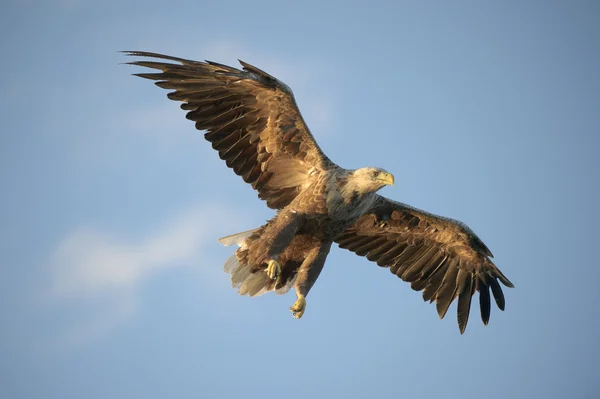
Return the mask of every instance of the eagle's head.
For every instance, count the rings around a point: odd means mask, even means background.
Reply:
[[[353,188],[355,190],[362,194],[375,192],[387,185],[394,185],[394,177],[392,174],[381,168],[369,167],[354,170],[349,177],[348,182]]]

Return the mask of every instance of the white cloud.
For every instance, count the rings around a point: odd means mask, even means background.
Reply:
[[[81,301],[96,310],[75,325],[61,341],[67,344],[80,344],[105,335],[133,315],[138,307],[138,288],[147,279],[158,272],[178,267],[201,266],[200,253],[206,245],[219,245],[215,238],[249,227],[240,225],[240,219],[224,206],[212,204],[199,204],[179,213],[148,235],[137,239],[127,239],[108,233],[102,233],[90,228],[78,228],[64,238],[59,245],[52,258],[53,281],[52,290],[53,296],[64,301]],[[211,274],[222,273],[222,268],[211,264]]]
[[[175,217],[155,234],[140,240],[125,240],[95,231],[89,228],[79,228],[63,239],[54,255],[55,271],[54,292],[62,296],[90,295],[103,290],[135,284],[144,277],[164,268],[172,267],[192,258],[198,250],[210,225],[206,220],[212,217],[209,209],[194,208]]]

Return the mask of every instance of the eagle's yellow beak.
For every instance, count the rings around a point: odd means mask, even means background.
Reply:
[[[387,185],[393,185],[395,180],[393,175],[389,173],[382,173],[379,178],[382,182]]]

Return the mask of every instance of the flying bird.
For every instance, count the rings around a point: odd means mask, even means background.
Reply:
[[[291,90],[287,85],[264,71],[240,60],[242,70],[210,61],[201,62],[148,52],[126,51],[126,55],[140,58],[127,64],[153,69],[152,73],[137,73],[133,75],[155,81],[157,86],[170,90],[168,98],[179,102],[198,130],[206,132],[204,136],[231,169],[255,190],[268,207],[276,210],[276,215],[261,227],[219,239],[225,245],[235,244],[239,247],[224,266],[239,294],[253,296],[272,291],[282,295],[294,286],[298,300],[289,308],[295,318],[302,318],[306,308],[306,298],[321,272],[331,247],[335,243],[389,270],[422,294],[425,301],[435,302],[439,317],[443,318],[452,302],[458,297],[457,315],[460,334],[466,329],[473,295],[478,292],[482,322],[487,325],[491,308],[490,288],[498,308],[505,310],[505,299],[499,282],[508,287],[514,286],[492,262],[492,253],[471,229],[457,220],[435,215],[379,195],[378,190],[394,183],[394,176],[383,168],[372,167],[345,169],[332,162],[322,151],[303,120]]]

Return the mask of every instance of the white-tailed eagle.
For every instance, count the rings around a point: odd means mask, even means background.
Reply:
[[[225,265],[233,285],[243,295],[255,296],[271,291],[281,294],[295,286],[297,300],[290,308],[295,318],[301,318],[306,308],[306,297],[321,272],[332,243],[365,257],[409,283],[414,290],[423,291],[424,300],[436,303],[438,315],[443,318],[454,299],[458,298],[458,323],[461,334],[466,329],[472,297],[478,290],[481,315],[484,325],[490,320],[490,288],[498,308],[504,311],[505,301],[499,281],[508,288],[514,286],[491,261],[492,253],[472,230],[456,220],[438,216],[380,196],[377,191],[395,181],[391,173],[379,168],[369,167],[351,170],[336,165],[321,150],[305,124],[289,87],[264,71],[241,61],[242,70],[209,61],[200,62],[147,52],[127,51],[126,55],[154,58],[154,61],[139,60],[129,64],[155,69],[153,73],[137,73],[140,77],[156,81],[157,86],[170,90],[168,98],[182,102],[181,107],[199,130],[206,131],[205,137],[230,169],[254,188],[270,208],[277,210],[276,216],[259,228],[220,239],[224,245],[236,244],[240,246]]]

